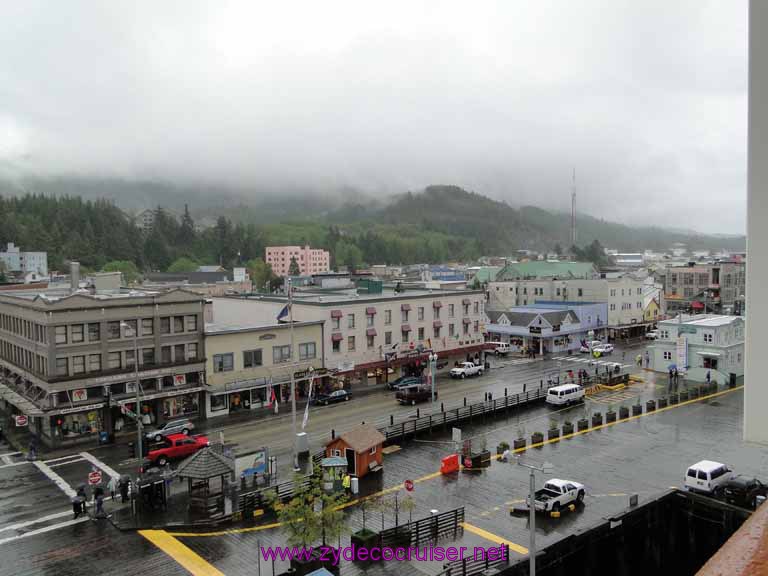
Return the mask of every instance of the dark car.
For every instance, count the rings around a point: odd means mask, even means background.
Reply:
[[[757,500],[757,496],[766,496],[768,493],[768,487],[762,483],[757,479],[742,475],[738,475],[733,477],[724,484],[723,489],[723,498],[727,503],[741,507],[752,509],[756,509]]]
[[[315,402],[316,404],[327,405],[340,402],[347,401],[351,398],[351,392],[342,389],[334,391],[329,394],[321,394],[316,397]]]
[[[397,401],[402,404],[407,404],[414,405],[419,402],[423,402],[431,400],[431,388],[429,387],[418,385],[411,385],[400,388],[397,392],[396,397]],[[435,398],[437,398],[437,391],[435,391]]]
[[[387,383],[390,390],[397,390],[403,387],[411,385],[416,385],[421,384],[421,380],[417,377],[407,376],[403,376]]]

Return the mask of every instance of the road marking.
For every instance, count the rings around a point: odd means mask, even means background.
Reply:
[[[69,460],[64,462],[60,462],[52,464],[49,464],[49,467],[52,468],[59,467],[81,462],[86,460],[83,458],[76,458],[78,459]]]
[[[550,444],[622,423],[627,422],[705,400],[729,394],[743,389],[743,385],[665,407],[651,412],[644,412],[640,414],[589,428],[579,431],[575,431],[571,434],[545,440],[539,443],[529,445],[512,451],[517,454],[522,453],[534,448]],[[183,537],[196,537],[219,536],[231,534],[237,534],[265,530],[279,527],[283,524],[278,522],[270,524],[259,526],[212,532],[186,533],[182,532],[170,532],[169,535]],[[362,501],[403,490],[402,483],[374,493],[362,498],[351,501],[341,505],[340,509],[353,506]],[[443,475],[438,471],[414,480],[417,484]],[[501,455],[491,455],[492,459],[497,460],[501,459]],[[514,504],[517,501],[509,501]]]
[[[24,528],[33,525],[74,514],[72,511],[64,511],[35,519],[7,526],[0,528],[0,532],[10,530],[16,530]]]
[[[80,456],[90,462],[95,466],[103,470],[114,479],[119,480],[120,474],[97,458],[91,454],[87,452],[81,452]]]
[[[64,479],[51,469],[45,462],[35,461],[34,464],[37,468],[57,485],[68,497],[73,498],[76,496],[76,492]]]
[[[11,462],[11,463],[0,466],[0,469],[9,467],[18,466],[31,463],[30,461],[22,460],[23,461],[15,462]]]
[[[11,459],[11,457],[20,455],[22,453],[20,452],[10,452],[12,453],[7,453],[0,455],[0,458],[4,463],[9,465],[13,463]]]
[[[0,545],[16,541],[20,539],[45,533],[62,528],[85,522],[90,520],[90,517],[87,516],[75,519],[45,527],[32,531],[10,537],[4,539],[0,539]]]
[[[145,538],[169,556],[188,571],[194,576],[224,576],[224,574],[188,547],[168,533],[162,530],[140,530],[139,533]]]
[[[50,465],[52,463],[59,462],[76,458],[83,458],[78,454],[71,454],[69,455],[46,460],[43,462]]]
[[[522,555],[528,555],[528,549],[520,545],[505,539],[471,524],[465,522],[460,525],[467,531],[482,537],[497,544],[505,544],[509,546],[509,549],[514,551]]]

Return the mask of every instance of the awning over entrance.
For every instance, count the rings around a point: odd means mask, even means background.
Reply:
[[[442,326],[442,321],[438,320],[435,320],[433,323],[433,327],[436,328],[441,328]]]
[[[703,303],[698,301],[694,301],[693,303],[692,301],[691,307],[694,309],[702,309],[704,308],[704,304]]]
[[[16,392],[4,384],[0,384],[0,397],[14,406],[25,415],[32,416],[41,416],[45,413],[29,400]]]
[[[331,337],[333,342],[343,341],[343,335],[340,333],[333,333]]]
[[[405,333],[406,332],[410,332],[411,330],[411,329],[410,325],[406,324],[403,324],[401,327],[401,331]]]
[[[374,328],[368,328],[366,332],[366,335],[369,336],[376,336],[377,334],[376,329]]]

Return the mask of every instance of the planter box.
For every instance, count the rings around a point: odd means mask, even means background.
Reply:
[[[471,454],[472,466],[473,469],[478,468],[483,468],[491,466],[491,455],[490,451],[486,450],[485,451]]]
[[[574,428],[573,424],[563,424],[562,431],[562,433],[564,436],[572,434],[574,432]]]
[[[501,455],[505,452],[504,451],[509,449],[509,446],[503,447],[505,446],[497,445],[496,449],[496,453],[497,455]]]
[[[586,430],[589,426],[589,421],[586,419],[579,419],[577,423],[577,427],[579,431]]]
[[[603,418],[601,413],[596,413],[592,415],[592,426],[598,426],[602,425],[603,422]]]
[[[518,449],[525,448],[527,442],[525,438],[518,438],[513,441],[513,449],[517,450]]]
[[[544,441],[544,437],[543,434],[539,433],[533,433],[531,436],[531,445],[540,443]]]
[[[699,397],[699,391],[698,387],[693,387],[689,389],[688,394],[690,399],[694,399]]]
[[[648,400],[646,403],[646,412],[651,412],[656,410],[656,404],[654,400]]]
[[[658,408],[663,408],[667,407],[668,402],[666,398],[659,398],[658,401]]]
[[[367,530],[362,530],[355,533],[351,534],[350,539],[351,545],[357,549],[364,548],[369,550],[372,548],[379,547],[381,544],[379,533],[366,529]],[[359,562],[363,564],[370,564],[371,560]]]
[[[632,406],[632,415],[634,416],[642,414],[642,406],[641,404],[637,404]]]
[[[679,393],[679,399],[681,402],[690,400],[689,399],[689,393],[686,391],[684,391]]]
[[[607,411],[605,417],[606,415],[606,422],[608,423],[615,422],[617,418],[617,416],[616,412],[612,411]]]
[[[332,560],[325,561],[319,559],[320,551],[313,551],[311,559],[307,560],[291,559],[290,564],[290,570],[293,576],[305,576],[310,573],[321,568],[324,568],[336,576],[340,575],[340,566],[334,566]],[[378,546],[379,542],[378,533],[373,533],[376,538],[374,546]]]
[[[553,429],[549,429],[547,435],[548,435],[548,439],[558,438],[560,435],[560,430],[557,428],[551,428]]]
[[[622,406],[619,409],[619,418],[621,419],[625,419],[629,417],[630,411],[628,407]]]
[[[674,393],[669,395],[669,404],[671,405],[675,405],[678,403],[679,399],[678,394],[674,394]]]

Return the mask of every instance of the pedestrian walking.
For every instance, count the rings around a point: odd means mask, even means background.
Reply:
[[[645,353],[645,362],[646,368],[649,368],[650,358],[649,353],[647,350]]]
[[[676,367],[674,370],[674,382],[675,386],[677,386],[679,382],[679,373]]]
[[[642,357],[639,353],[636,357],[636,363],[638,367],[642,367]]]
[[[116,496],[117,488],[118,481],[116,477],[110,475],[110,479],[108,483],[108,489],[110,493],[111,498],[114,502]]]
[[[707,384],[710,384],[711,382],[711,373],[708,369],[706,376],[706,380]]]
[[[351,488],[351,478],[349,474],[345,474],[342,481],[342,485],[345,491],[345,492],[349,492]]]
[[[673,382],[673,371],[671,367],[669,370],[669,385],[671,386]]]

